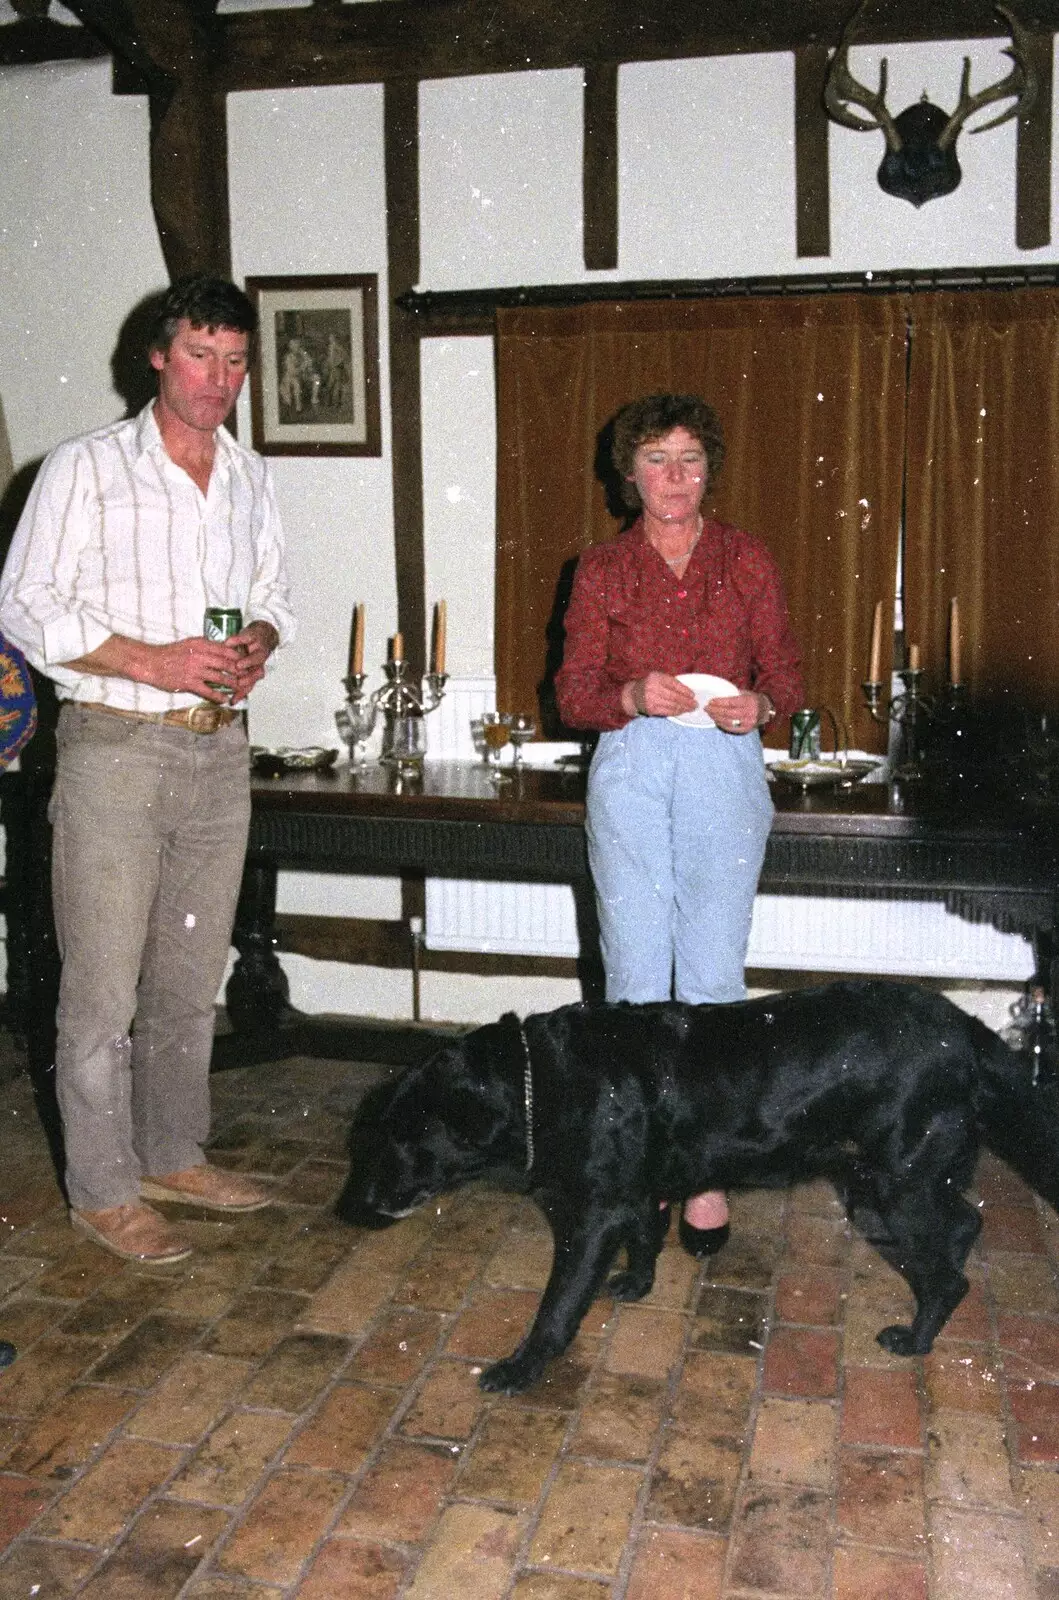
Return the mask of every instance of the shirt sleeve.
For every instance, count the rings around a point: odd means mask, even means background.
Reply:
[[[61,664],[90,653],[115,631],[106,618],[75,597],[79,559],[93,531],[92,474],[87,452],[74,440],[55,449],[44,461],[16,529],[0,584],[0,626],[34,666],[60,682],[75,683],[80,675],[63,670]]]
[[[564,619],[565,639],[564,658],[555,680],[557,702],[562,720],[568,727],[607,731],[624,727],[631,719],[620,702],[624,683],[614,678],[608,669],[609,632],[606,599],[607,547],[600,546],[584,551],[578,562],[569,605]]]
[[[280,646],[286,645],[295,635],[295,621],[290,602],[286,568],[284,535],[271,473],[266,462],[262,462],[263,477],[260,518],[254,534],[255,546],[254,574],[246,607],[246,622],[263,621],[270,623],[277,631]]]

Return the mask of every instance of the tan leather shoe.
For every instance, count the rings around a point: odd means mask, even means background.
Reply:
[[[234,1212],[253,1212],[271,1204],[271,1196],[256,1183],[208,1164],[202,1164],[186,1170],[158,1177],[142,1177],[140,1184],[141,1195],[150,1200],[179,1201],[213,1209]]]
[[[135,1203],[96,1210],[70,1212],[71,1226],[108,1251],[124,1259],[160,1263],[170,1263],[186,1259],[192,1252],[188,1240],[149,1205]]]

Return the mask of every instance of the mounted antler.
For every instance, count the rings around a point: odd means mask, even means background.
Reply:
[[[893,117],[886,106],[887,58],[880,62],[879,89],[874,93],[854,78],[848,67],[848,51],[869,0],[862,0],[846,27],[830,64],[824,91],[824,105],[830,117],[841,125],[859,131],[882,130],[888,147],[877,176],[882,189],[917,206],[955,190],[962,176],[955,150],[956,140],[967,119],[984,106],[1010,97],[1014,104],[973,132],[982,132],[1030,109],[1037,95],[1037,79],[1031,62],[1028,36],[1011,9],[999,4],[994,8],[1008,23],[1013,44],[1004,51],[1014,63],[1006,77],[973,95],[970,91],[970,59],[964,58],[958,106],[951,116],[926,98]],[[849,109],[854,104],[870,113],[867,119]]]

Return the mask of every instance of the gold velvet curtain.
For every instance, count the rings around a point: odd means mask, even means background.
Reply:
[[[511,710],[535,707],[548,658],[553,669],[561,655],[561,594],[579,550],[618,531],[595,465],[600,431],[623,403],[647,392],[699,392],[722,417],[728,455],[711,502],[715,514],[763,536],[781,566],[794,626],[803,649],[808,705],[830,705],[843,716],[857,745],[879,749],[882,736],[862,710],[859,685],[866,673],[873,604],[894,594],[899,536],[904,448],[907,326],[904,299],[851,294],[773,298],[741,297],[688,302],[613,303],[574,308],[501,312],[498,316],[498,452],[497,671],[499,704]],[[884,660],[889,660],[891,619],[888,605]],[[785,724],[772,732],[773,742],[786,742]]]
[[[945,676],[949,601],[960,600],[963,676],[976,702],[1056,709],[1059,704],[1059,292],[1045,289],[925,294],[912,299],[913,328],[909,374],[905,583],[905,636],[922,644],[923,663],[935,684]]]

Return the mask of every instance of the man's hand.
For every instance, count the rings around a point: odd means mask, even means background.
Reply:
[[[153,645],[114,634],[88,655],[66,663],[70,669],[99,676],[122,677],[173,693],[191,693],[221,706],[243,700],[263,674],[265,661],[278,642],[278,635],[272,624],[256,620],[226,642],[214,642],[197,635],[162,645]]]

